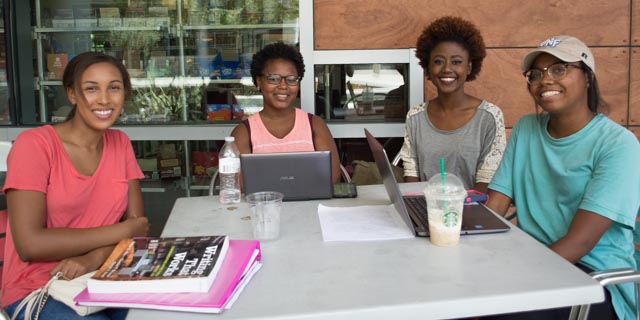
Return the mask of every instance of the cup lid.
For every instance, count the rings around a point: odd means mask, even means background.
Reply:
[[[444,180],[440,172],[434,175],[428,179],[427,184],[425,191],[435,195],[455,195],[466,196],[466,190],[463,183],[456,175],[451,173],[445,172]]]

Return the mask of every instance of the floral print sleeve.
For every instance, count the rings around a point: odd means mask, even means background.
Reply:
[[[419,177],[418,167],[418,160],[413,143],[416,139],[412,130],[412,118],[420,114],[424,114],[426,104],[425,103],[412,107],[408,112],[405,124],[404,139],[403,145],[400,151],[400,155],[403,162],[404,174],[405,177]]]
[[[487,102],[485,110],[493,116],[495,121],[495,136],[489,150],[478,169],[476,173],[476,183],[489,183],[493,177],[501,161],[506,145],[506,135],[503,114],[500,108],[493,104]]]

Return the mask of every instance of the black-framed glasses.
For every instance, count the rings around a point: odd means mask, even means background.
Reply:
[[[300,81],[300,77],[292,75],[286,76],[281,75],[277,74],[263,74],[269,84],[277,85],[281,83],[282,79],[284,79],[286,84],[290,86],[296,86],[298,85]]]
[[[535,84],[539,84],[542,80],[544,76],[545,71],[551,79],[555,81],[564,78],[566,75],[569,67],[582,68],[582,67],[568,63],[562,62],[554,64],[542,69],[531,69],[523,73],[529,85]]]

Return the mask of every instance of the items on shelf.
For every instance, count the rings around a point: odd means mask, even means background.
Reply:
[[[148,7],[148,16],[146,19],[146,26],[149,27],[158,27],[156,26],[167,28],[170,26],[170,20],[168,11],[168,7],[160,6],[154,7]]]
[[[73,8],[54,8],[52,11],[52,20],[51,18],[52,27],[57,28],[63,28],[74,27],[75,23],[74,21]]]
[[[230,0],[226,1],[216,0],[189,0],[188,4],[186,21],[192,26],[213,25],[220,24],[224,25],[243,24],[267,24],[294,23],[298,16],[298,0]]]
[[[144,7],[129,7],[125,9],[125,15],[123,19],[123,27],[147,27],[147,22],[146,15]]]
[[[40,121],[63,121],[67,114],[60,80],[65,66],[76,54],[87,51],[104,52],[122,61],[132,80],[134,98],[127,102],[120,118],[120,123],[133,124],[148,122],[165,123],[176,121],[228,121],[239,120],[261,109],[263,100],[252,84],[250,68],[254,52],[267,43],[283,40],[291,44],[298,41],[295,26],[276,26],[284,20],[284,12],[291,11],[297,18],[299,0],[279,0],[266,3],[262,0],[192,0],[162,1],[130,0],[125,3],[90,1],[67,3],[37,0],[41,7],[34,31],[36,35],[36,51],[40,53],[38,64],[44,67],[38,70],[39,102],[44,115]],[[203,101],[204,88],[215,86],[229,90],[235,97],[233,101]],[[198,12],[204,14],[200,24],[192,24],[191,19]],[[214,13],[215,23],[210,23],[210,13]],[[270,16],[265,20],[265,6]],[[180,23],[174,29],[169,26]],[[226,28],[219,25],[231,25]]]
[[[66,66],[68,62],[68,54],[64,53],[48,53],[47,56],[47,80],[61,80]]]
[[[219,153],[211,151],[192,151],[192,165],[193,163],[192,171],[192,175],[200,177],[211,177],[217,170]]]
[[[104,8],[99,8],[100,16],[98,20],[98,25],[101,27],[122,27],[122,21],[119,8],[109,7]]]
[[[167,144],[162,144],[158,146],[158,167],[161,179],[170,178],[178,178],[182,176],[182,170],[180,160],[176,151],[176,146],[172,143]]]
[[[96,11],[96,9],[87,7],[75,7],[74,10],[74,17],[75,27],[79,28],[83,28],[98,27],[98,21]]]

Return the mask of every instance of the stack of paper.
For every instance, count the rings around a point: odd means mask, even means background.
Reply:
[[[226,309],[230,308],[233,303],[253,276],[261,268],[261,253],[259,240],[229,240],[229,248],[218,275],[208,292],[166,293],[119,293],[115,294],[103,293],[89,293],[86,289],[75,298],[77,305],[134,308],[211,313],[219,313]]]
[[[362,241],[383,240],[402,239],[415,238],[411,232],[395,210],[393,205],[381,205],[350,207],[330,207],[319,204],[318,213],[324,242],[325,241]]]

